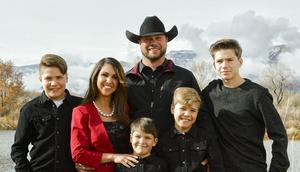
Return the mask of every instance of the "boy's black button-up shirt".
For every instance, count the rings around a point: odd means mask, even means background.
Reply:
[[[72,109],[81,103],[81,98],[70,95],[66,89],[66,96],[61,105],[57,108],[53,101],[46,96],[44,92],[38,97],[28,102],[22,107],[15,135],[15,140],[12,148],[11,157],[16,164],[15,169],[17,171],[29,171],[62,172],[67,171],[69,172],[76,171],[71,157],[70,146],[70,128],[72,116]],[[30,151],[30,162],[27,158],[29,144],[33,145]]]
[[[115,172],[167,172],[167,167],[164,160],[153,155],[151,155],[142,159],[138,159],[139,163],[134,167],[128,168],[124,166],[121,164],[117,164]]]
[[[223,166],[222,156],[219,149],[216,139],[210,138],[203,134],[206,132],[194,125],[193,126],[188,133],[182,134],[177,131],[174,126],[170,131],[165,133],[159,141],[157,149],[157,154],[163,158],[167,162],[168,168],[170,172],[195,172],[193,171],[202,172],[207,172],[207,166],[204,166],[200,163],[206,159],[209,161],[210,171],[213,172],[220,172],[224,171]]]

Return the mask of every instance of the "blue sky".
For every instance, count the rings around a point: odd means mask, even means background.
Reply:
[[[129,42],[125,36],[125,29],[137,34],[142,22],[146,16],[157,15],[165,24],[167,31],[175,24],[179,29],[179,36],[169,43],[168,50],[194,49],[202,60],[210,60],[208,49],[209,45],[217,39],[225,37],[231,37],[239,40],[244,50],[245,64],[243,68],[244,73],[261,72],[257,68],[263,69],[267,49],[275,45],[285,44],[289,47],[288,51],[282,54],[281,61],[292,69],[296,75],[300,76],[299,66],[300,62],[300,14],[298,10],[300,4],[299,0],[253,0],[249,1],[237,0],[190,0],[186,1],[180,0],[165,1],[161,0],[146,1],[142,0],[119,1],[113,0],[108,1],[94,0],[28,0],[24,1],[16,0],[1,0],[0,11],[0,58],[4,60],[12,60],[15,65],[22,65],[38,63],[42,55],[46,53],[56,53],[64,56],[69,64],[76,64],[94,62],[98,61],[101,57],[110,56],[115,57],[121,60],[131,61],[140,54],[138,45]]]

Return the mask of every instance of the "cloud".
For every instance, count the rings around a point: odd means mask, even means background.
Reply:
[[[296,71],[295,74],[300,73],[300,70],[296,64],[291,60],[290,56],[294,56],[298,61],[300,53],[299,54],[300,44],[300,35],[299,28],[293,26],[288,19],[283,18],[271,19],[258,15],[253,11],[247,11],[247,12],[239,14],[233,17],[232,20],[216,22],[211,24],[205,29],[196,27],[189,25],[182,25],[179,31],[178,42],[187,42],[184,44],[189,45],[202,57],[209,59],[210,57],[208,50],[210,44],[221,38],[233,38],[239,41],[243,49],[243,55],[245,62],[241,70],[247,76],[257,76],[261,73],[260,67],[263,68],[265,63],[269,61],[270,51],[275,50],[276,47],[284,47],[281,52],[272,58],[277,61],[283,61],[291,66]]]

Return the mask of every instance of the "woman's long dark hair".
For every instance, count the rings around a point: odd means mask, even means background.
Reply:
[[[92,71],[89,81],[89,86],[84,97],[84,103],[94,101],[96,100],[100,93],[97,86],[97,82],[98,76],[100,71],[104,65],[104,64],[108,64],[112,65],[113,68],[116,73],[118,81],[118,86],[116,90],[113,94],[112,97],[112,102],[110,103],[114,103],[115,107],[115,111],[116,119],[121,122],[128,123],[129,119],[127,114],[125,110],[125,108],[127,104],[127,87],[124,70],[122,66],[119,61],[111,57],[107,57],[103,58],[97,63]]]

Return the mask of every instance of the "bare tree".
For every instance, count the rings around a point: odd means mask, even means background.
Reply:
[[[283,64],[279,63],[275,64],[269,64],[265,70],[264,71],[261,77],[261,84],[266,87],[268,88],[275,98],[277,106],[278,105],[281,105],[280,104],[286,96],[288,89],[289,86],[292,85],[292,80],[293,76],[292,72],[288,67]]]
[[[212,63],[207,62],[205,61],[197,62],[195,61],[192,66],[191,69],[195,76],[199,85],[200,89],[202,89],[206,87],[210,81],[217,77],[217,76],[213,68]]]
[[[0,116],[3,116],[8,115],[11,110],[14,109],[17,104],[18,100],[18,98],[22,97],[24,91],[22,79],[22,75],[21,73],[17,73],[13,71],[13,65],[11,61],[5,62],[0,59]]]

